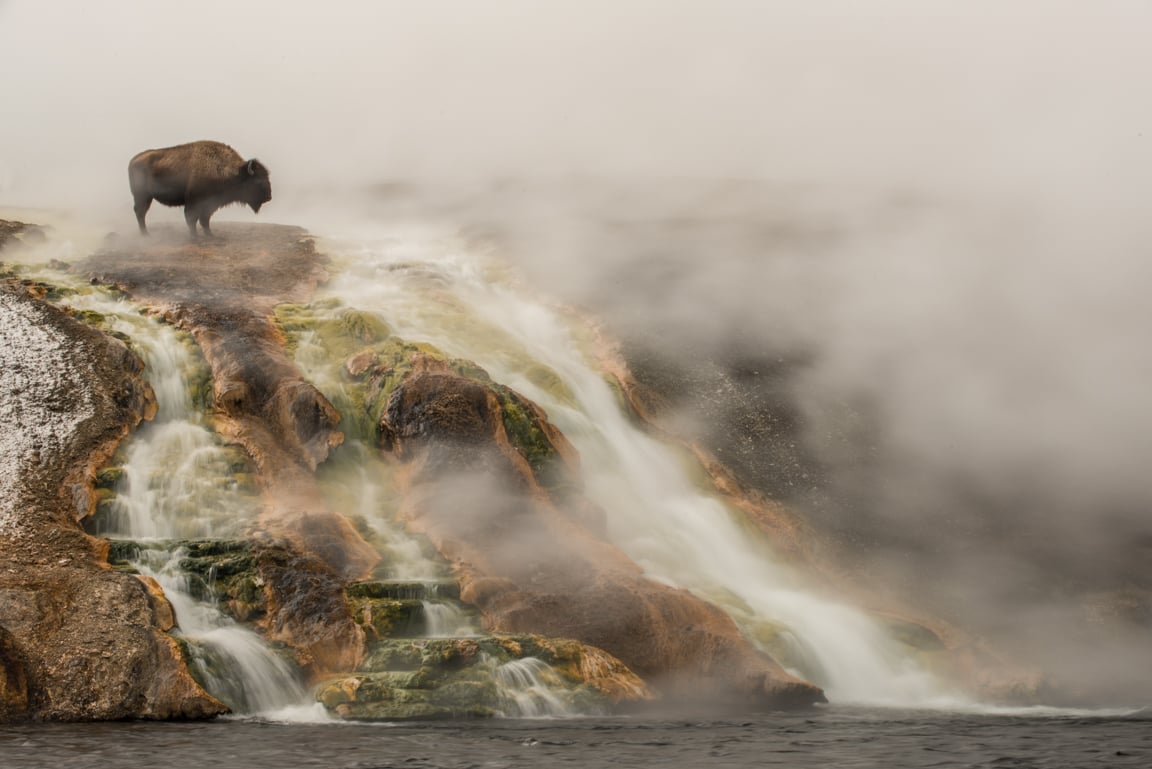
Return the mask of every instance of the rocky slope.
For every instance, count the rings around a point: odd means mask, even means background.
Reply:
[[[154,413],[155,403],[150,387],[141,379],[142,363],[124,344],[92,329],[39,300],[17,281],[0,282],[0,468],[0,620],[0,720],[28,717],[49,720],[207,717],[225,709],[192,680],[172,638],[165,632],[171,628],[171,611],[143,581],[111,571],[104,562],[106,543],[87,536],[77,522],[95,505],[90,492],[94,471],[135,424]]]
[[[349,380],[358,383],[382,447],[400,465],[404,517],[453,565],[463,600],[480,610],[486,631],[577,640],[488,642],[491,649],[542,648],[574,672],[570,682],[618,702],[652,696],[633,671],[667,698],[711,699],[750,707],[798,706],[822,700],[821,690],[790,676],[743,638],[726,614],[690,594],[645,580],[639,568],[602,537],[602,515],[579,491],[577,454],[539,408],[470,364],[390,338],[364,340],[345,366]],[[16,428],[4,432],[0,544],[0,720],[26,717],[70,719],[204,717],[224,710],[192,680],[171,637],[172,613],[158,585],[108,569],[105,544],[84,534],[77,522],[93,510],[92,475],[131,427],[155,408],[139,362],[123,344],[70,318],[10,280],[0,303],[4,381],[0,406]],[[222,241],[188,243],[181,235],[115,240],[72,270],[128,293],[151,312],[191,333],[212,370],[214,424],[224,438],[244,448],[256,468],[262,499],[251,578],[236,619],[253,623],[268,639],[286,644],[314,682],[333,678],[327,698],[351,715],[386,711],[370,697],[396,699],[399,690],[378,688],[396,676],[373,666],[381,651],[374,623],[344,595],[345,585],[369,578],[381,555],[346,518],[323,501],[313,472],[343,440],[340,413],[295,367],[273,312],[278,305],[306,303],[325,274],[326,260],[298,227],[221,225]],[[467,644],[444,654],[480,660]]]
[[[413,527],[429,536],[439,551],[451,559],[462,584],[462,597],[479,607],[489,628],[505,632],[528,632],[575,638],[613,653],[648,681],[658,681],[665,697],[698,703],[710,701],[749,707],[803,706],[824,699],[820,690],[793,677],[743,638],[728,615],[690,594],[646,579],[637,565],[600,535],[596,509],[580,494],[576,452],[539,409],[514,392],[489,381],[482,370],[415,352],[406,359],[369,368],[367,377],[393,377],[397,365],[407,370],[388,398],[380,423],[384,443],[404,464],[405,512]]]

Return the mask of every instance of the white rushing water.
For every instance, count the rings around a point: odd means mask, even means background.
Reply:
[[[353,416],[344,408],[341,412],[346,439],[337,452],[318,468],[317,479],[332,508],[363,522],[371,532],[372,545],[383,555],[377,576],[390,579],[432,583],[449,576],[445,563],[430,556],[421,541],[409,534],[395,519],[397,501],[392,480],[393,468],[381,458],[379,450],[369,445],[350,428]],[[305,377],[338,407],[350,401],[341,371],[344,360],[336,360],[314,332],[304,330],[296,339],[295,363]]]
[[[479,635],[478,631],[468,614],[455,602],[439,600],[422,600],[422,607],[425,624],[425,636],[431,638],[464,637],[473,637]]]
[[[309,702],[309,694],[289,664],[270,649],[260,636],[236,623],[222,613],[214,602],[199,600],[193,596],[189,575],[180,569],[180,560],[187,554],[183,548],[144,550],[134,564],[141,573],[154,578],[159,582],[174,610],[182,636],[188,640],[193,663],[206,688],[239,714],[280,714],[293,706],[305,709],[304,703]]]
[[[526,657],[521,659],[513,660],[494,666],[493,675],[505,715],[524,718],[560,717],[577,715],[557,693],[560,688],[556,673],[549,665],[534,657]]]
[[[239,714],[314,720],[321,714],[290,666],[267,646],[261,637],[228,618],[213,601],[197,599],[179,565],[185,550],[161,544],[166,540],[200,538],[232,538],[240,535],[255,516],[255,498],[238,488],[231,471],[237,458],[224,449],[205,423],[204,413],[193,404],[193,376],[200,365],[183,335],[170,326],[141,315],[135,305],[99,292],[68,298],[69,306],[101,313],[109,329],[128,335],[145,363],[145,376],[157,394],[158,412],[153,422],[142,425],[127,445],[125,462],[105,535],[142,542],[155,541],[155,548],[144,548],[134,565],[140,573],[157,579],[173,607],[179,631],[186,640],[199,676],[208,690]]]
[[[142,424],[125,449],[125,459],[114,502],[110,534],[132,539],[228,537],[237,536],[253,517],[253,497],[240,493],[231,469],[240,457],[225,450],[208,427],[203,411],[193,403],[194,379],[207,377],[205,365],[193,354],[188,336],[172,327],[141,314],[137,306],[101,291],[67,298],[69,307],[100,313],[108,330],[127,335],[145,363],[145,375],[156,395],[159,410],[151,422]]]
[[[610,386],[581,349],[579,328],[553,307],[501,279],[501,271],[453,239],[426,233],[410,233],[385,241],[342,248],[347,268],[326,290],[355,309],[377,313],[404,340],[431,343],[448,354],[477,362],[494,378],[537,402],[580,452],[587,494],[607,512],[610,539],[640,564],[650,578],[690,590],[723,607],[755,642],[759,634],[777,633],[793,640],[795,672],[824,686],[832,702],[932,706],[960,701],[922,669],[877,621],[852,606],[818,594],[777,563],[765,548],[752,544],[727,506],[694,484],[679,453],[633,426]],[[564,386],[539,386],[541,366],[558,377]]]

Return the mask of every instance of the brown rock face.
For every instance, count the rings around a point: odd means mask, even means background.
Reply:
[[[98,281],[115,284],[194,336],[212,371],[216,430],[242,447],[254,462],[265,498],[258,522],[265,535],[286,540],[296,554],[290,563],[282,562],[285,549],[269,549],[259,561],[270,600],[265,634],[293,646],[308,670],[320,673],[351,669],[363,654],[364,636],[343,604],[339,580],[360,578],[370,572],[380,556],[342,515],[328,509],[315,482],[314,470],[343,439],[338,411],[302,375],[285,351],[284,338],[270,316],[277,303],[307,301],[318,283],[326,278],[325,262],[303,230],[294,227],[218,225],[223,241],[189,244],[183,237],[160,234],[146,240],[128,238],[91,257],[81,268]]]
[[[576,453],[535,407],[514,393],[455,373],[448,364],[422,356],[392,393],[380,425],[385,444],[406,464],[406,515],[454,565],[461,580],[462,598],[479,606],[489,630],[569,637],[608,651],[662,690],[668,699],[698,702],[707,700],[755,707],[801,706],[824,700],[821,690],[789,675],[767,655],[753,648],[724,613],[689,593],[648,581],[630,558],[584,526],[572,463]],[[510,425],[519,435],[533,435],[537,443],[531,447],[509,440]],[[547,487],[540,481],[545,474],[553,480]],[[556,477],[566,475],[569,483],[555,483]]]
[[[218,431],[243,447],[256,464],[267,500],[259,522],[271,536],[288,538],[300,551],[314,553],[345,579],[366,575],[380,557],[342,516],[324,508],[312,472],[345,437],[338,429],[340,416],[331,403],[304,378],[284,350],[284,339],[270,316],[276,303],[305,301],[325,275],[324,260],[304,231],[296,227],[219,225],[225,241],[191,244],[171,234],[116,242],[81,266],[95,279],[117,285],[193,335],[211,366]]]
[[[85,535],[76,521],[91,510],[93,470],[155,403],[150,389],[141,379],[142,364],[123,344],[28,296],[19,286],[0,285],[0,410],[5,430],[0,442],[0,465],[7,469],[0,481],[0,719],[85,720],[135,718],[197,718],[221,713],[225,708],[193,682],[144,584],[135,578],[113,572],[104,563],[104,544]]]
[[[269,640],[284,642],[296,649],[301,665],[314,678],[355,669],[363,656],[365,644],[364,630],[352,620],[344,594],[344,582],[318,557],[299,553],[290,548],[278,547],[273,544],[256,548],[256,566],[264,583],[267,613],[261,624]]]
[[[23,659],[19,652],[16,641],[4,628],[0,627],[0,723],[26,717],[28,713],[28,695],[27,676]]]
[[[0,247],[4,247],[10,240],[15,242],[44,240],[44,231],[40,226],[20,222],[0,219]]]

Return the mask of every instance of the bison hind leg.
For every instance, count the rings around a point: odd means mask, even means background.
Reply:
[[[145,218],[152,202],[151,196],[134,196],[134,210],[141,235],[147,235],[148,233],[145,222]]]
[[[214,211],[208,210],[200,213],[199,222],[206,237],[211,238],[216,238],[217,236],[210,230],[210,219]]]
[[[193,206],[186,206],[184,210],[184,215],[191,239],[197,240],[197,231],[196,226],[197,220],[200,216],[199,209]]]

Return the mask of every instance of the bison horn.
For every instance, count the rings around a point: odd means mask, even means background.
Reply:
[[[258,162],[256,159],[250,159],[246,165],[247,171],[249,175],[255,175]]]

